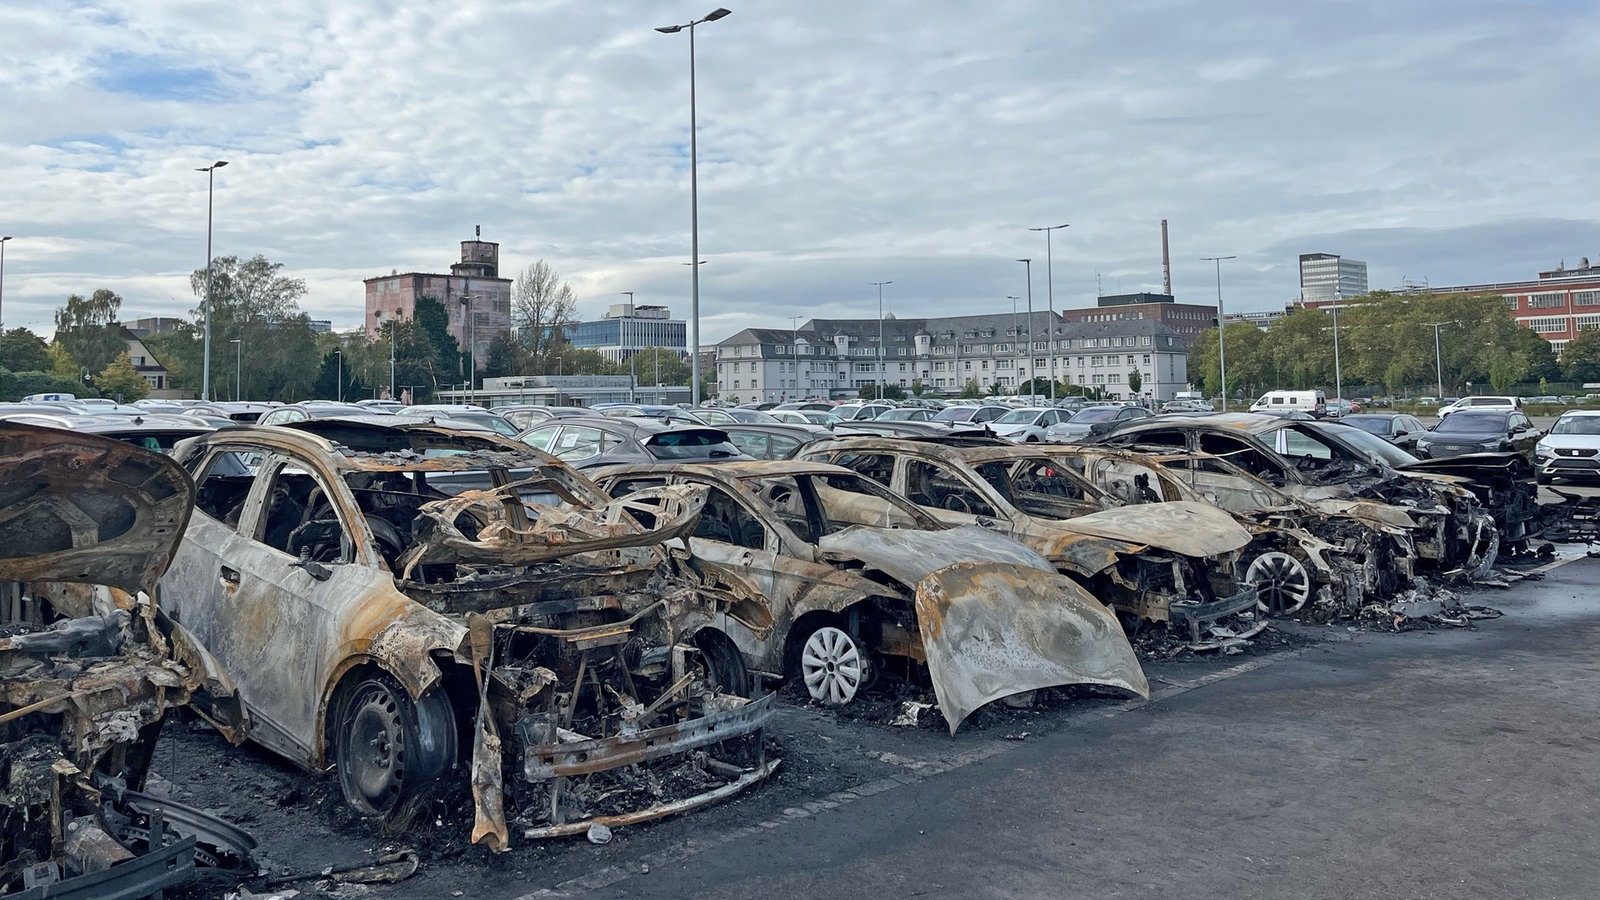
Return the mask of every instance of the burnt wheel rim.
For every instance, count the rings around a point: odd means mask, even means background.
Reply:
[[[832,705],[844,705],[854,699],[864,682],[867,670],[867,663],[856,641],[846,632],[833,626],[824,626],[816,630],[807,638],[801,653],[801,671],[808,693],[813,699]]]
[[[406,762],[406,736],[399,701],[388,689],[372,684],[362,689],[351,701],[345,760],[347,781],[357,796],[353,798],[376,812],[386,812],[399,798],[404,783]]]
[[[1259,555],[1248,567],[1245,580],[1258,590],[1258,607],[1270,615],[1283,615],[1300,610],[1310,598],[1312,591],[1311,579],[1303,563],[1288,553],[1273,551]]]

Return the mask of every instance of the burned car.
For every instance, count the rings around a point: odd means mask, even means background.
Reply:
[[[1050,458],[1041,448],[991,440],[850,438],[812,445],[802,452],[802,458],[839,464],[892,489],[945,523],[975,526],[1005,534],[1046,557],[1060,572],[1074,579],[1098,599],[1116,609],[1131,630],[1145,620],[1183,625],[1196,643],[1203,628],[1228,616],[1256,610],[1257,592],[1242,581],[1240,553],[1252,539],[1229,515],[1207,504],[1185,502],[1112,509],[1100,492]]]
[[[761,781],[776,768],[762,737],[775,697],[750,698],[744,662],[730,640],[711,625],[724,599],[705,590],[661,544],[695,526],[705,491],[673,487],[641,500],[614,501],[556,458],[486,432],[461,431],[406,417],[366,416],[228,429],[181,444],[176,456],[196,477],[196,507],[173,565],[160,584],[160,605],[191,631],[233,678],[252,722],[247,738],[309,770],[335,769],[345,799],[362,814],[394,817],[437,784],[470,785],[477,818],[471,839],[497,851],[506,849],[513,823],[530,839],[580,833],[594,823],[620,826],[707,804]],[[635,506],[649,512],[650,528],[629,514]]]
[[[167,712],[192,701],[227,729],[240,720],[229,684],[217,677],[188,636],[156,609],[147,594],[175,551],[193,500],[193,484],[182,469],[164,456],[113,439],[15,423],[0,423],[0,893],[16,897],[141,897],[191,881],[198,865],[225,866],[245,874],[252,872],[250,836],[203,812],[141,792]]]
[[[1097,444],[1148,450],[1176,449],[1217,455],[1298,499],[1318,504],[1369,500],[1404,507],[1419,527],[1414,537],[1419,564],[1434,572],[1486,573],[1494,564],[1501,540],[1495,522],[1471,490],[1451,476],[1430,470],[1400,471],[1376,460],[1375,453],[1405,453],[1377,437],[1352,427],[1319,422],[1305,422],[1252,414],[1194,416],[1166,416],[1122,426],[1095,440]]]
[[[626,466],[600,470],[596,479],[615,496],[643,497],[652,491],[693,486],[707,491],[706,506],[687,543],[699,564],[756,599],[730,609],[723,628],[758,671],[797,679],[814,700],[835,705],[853,701],[882,668],[911,681],[929,680],[952,735],[969,712],[990,701],[1040,688],[1077,683],[1110,684],[1148,697],[1147,681],[1113,614],[1038,554],[981,527],[946,527],[898,495],[844,468],[813,462],[744,462],[715,465]]]
[[[1145,453],[1100,446],[1048,447],[1047,452],[1122,503],[1135,504],[1183,500],[1209,503],[1232,514],[1254,537],[1244,554],[1245,578],[1260,593],[1260,609],[1270,615],[1303,614],[1320,621],[1357,611],[1367,604],[1385,601],[1412,583],[1415,548],[1412,532],[1418,528],[1404,509],[1368,501],[1332,503],[1327,509],[1295,499],[1217,456],[1180,451]]]

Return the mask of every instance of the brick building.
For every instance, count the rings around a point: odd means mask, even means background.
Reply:
[[[381,332],[382,322],[394,315],[405,321],[414,318],[416,298],[423,296],[433,297],[441,303],[449,320],[449,330],[466,354],[469,340],[476,346],[473,357],[479,370],[486,364],[489,345],[495,336],[509,330],[512,281],[498,276],[498,243],[475,240],[461,241],[461,260],[451,266],[450,274],[407,272],[365,279],[365,332],[375,339]]]

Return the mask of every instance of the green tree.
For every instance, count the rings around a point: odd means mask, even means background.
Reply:
[[[911,385],[911,391],[913,395],[919,398],[923,395],[925,388],[922,378],[913,378]]]
[[[137,372],[128,354],[124,353],[109,364],[94,378],[95,388],[103,395],[124,403],[131,403],[145,398],[149,392],[148,382]]]
[[[83,396],[87,394],[82,381],[77,378],[60,378],[49,372],[40,371],[18,372],[11,372],[0,369],[0,401],[13,402],[31,394],[61,392]]]
[[[310,396],[323,359],[307,315],[299,310],[298,301],[306,292],[304,280],[281,275],[284,265],[257,255],[242,261],[236,256],[218,257],[211,262],[211,384],[213,399],[239,395],[242,399],[294,401]],[[191,286],[199,305],[193,310],[195,339],[203,347],[206,269],[191,272]],[[196,348],[193,367],[180,363],[185,387],[200,390],[204,372],[203,349]],[[162,360],[170,368],[174,361]]]
[[[198,394],[200,387],[201,361],[202,350],[198,330],[188,323],[179,323],[173,329],[145,336],[141,341],[168,373],[167,384],[169,388],[189,391]]]
[[[81,384],[81,369],[63,344],[59,342],[52,342],[47,349],[47,355],[49,362],[49,373],[53,378]]]
[[[1584,329],[1579,331],[1576,337],[1565,345],[1560,359],[1561,369],[1565,380],[1579,385],[1600,382],[1600,329]]]
[[[489,345],[485,360],[481,367],[481,375],[485,378],[504,377],[522,373],[526,367],[526,351],[509,330],[494,336]]]
[[[5,331],[0,337],[0,365],[13,372],[31,372],[48,370],[51,365],[45,342],[40,337],[23,326]]]
[[[464,382],[468,380],[467,368],[468,360],[459,343],[449,330],[449,318],[442,302],[428,294],[417,297],[414,307],[414,317],[421,331],[426,335],[434,353],[433,368],[435,382]],[[476,360],[476,367],[481,371],[485,360]]]
[[[100,371],[128,349],[118,319],[122,299],[114,291],[99,289],[87,298],[74,294],[67,299],[66,304],[55,312],[55,343],[60,344],[82,372],[92,373]]]
[[[690,382],[690,369],[687,363],[676,351],[659,347],[650,347],[640,351],[632,358],[631,362],[639,384],[644,385],[653,385],[658,382],[665,385],[684,385]],[[629,372],[627,364],[622,364],[619,368],[620,374]]]
[[[983,392],[976,378],[969,378],[962,387],[959,396],[965,399],[977,399],[983,397]]]
[[[1129,372],[1127,381],[1129,389],[1131,395],[1138,396],[1143,386],[1143,381],[1141,373],[1136,368]]]

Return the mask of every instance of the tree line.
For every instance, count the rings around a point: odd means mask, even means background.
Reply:
[[[1583,331],[1558,360],[1548,340],[1515,322],[1503,297],[1493,294],[1455,295],[1401,294],[1379,291],[1338,311],[1339,372],[1347,395],[1379,389],[1393,396],[1433,392],[1441,375],[1445,393],[1464,390],[1466,385],[1488,386],[1504,394],[1516,385],[1565,380],[1578,382],[1600,378],[1600,333]],[[1332,398],[1336,381],[1332,311],[1316,308],[1298,308],[1265,331],[1245,322],[1225,325],[1227,384],[1229,396],[1252,397],[1271,389],[1324,389]],[[1213,327],[1192,341],[1188,364],[1190,381],[1212,396],[1221,391],[1218,333]],[[1437,366],[1434,323],[1439,323]]]
[[[305,281],[283,274],[284,265],[258,255],[245,259],[233,255],[214,258],[211,270],[211,398],[292,402],[304,399],[363,399],[388,396],[392,355],[396,390],[409,392],[413,402],[426,402],[441,390],[467,385],[470,360],[450,331],[448,316],[440,298],[417,297],[412,318],[382,321],[376,335],[317,333],[299,304],[306,292]],[[73,295],[55,312],[56,336],[49,342],[24,327],[0,333],[0,401],[50,391],[135,400],[148,396],[148,386],[129,358],[126,328],[120,320],[122,297],[104,288],[85,295]],[[577,322],[573,289],[542,259],[518,275],[512,291],[513,329],[493,338],[486,358],[478,362],[478,378],[514,375],[571,374],[630,374],[629,362],[613,363],[596,351],[571,347],[566,330]],[[204,381],[205,268],[189,276],[197,306],[166,330],[144,336],[141,342],[167,371],[167,387],[199,396]],[[674,351],[652,347],[635,356],[631,366],[641,384],[685,384],[690,379],[687,363]]]

